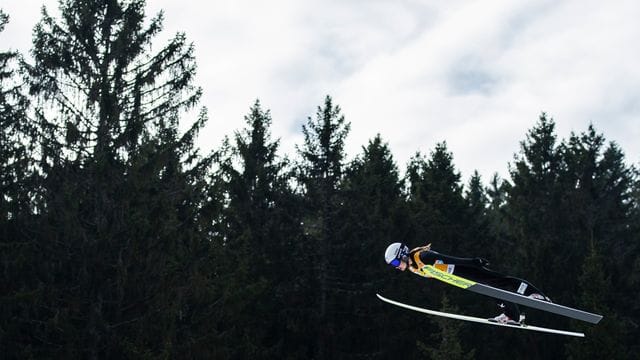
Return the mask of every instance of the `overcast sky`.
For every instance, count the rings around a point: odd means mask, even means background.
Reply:
[[[295,156],[294,144],[302,144],[301,126],[329,94],[352,125],[346,148],[351,160],[373,136],[380,133],[391,149],[401,171],[416,150],[428,154],[438,142],[446,141],[465,183],[476,168],[486,183],[494,172],[508,178],[507,168],[525,135],[543,110],[555,119],[559,138],[585,131],[590,123],[608,140],[617,142],[625,153],[629,164],[640,164],[640,21],[640,1],[551,0],[539,1],[486,0],[482,1],[337,0],[311,1],[289,0],[213,0],[203,1],[147,0],[147,16],[153,16],[162,8],[165,12],[165,30],[158,40],[163,41],[182,30],[195,45],[198,68],[197,82],[205,91],[201,104],[209,109],[210,121],[198,140],[203,149],[217,148],[223,137],[245,126],[243,118],[257,97],[273,116],[272,136],[281,139],[281,153]],[[0,8],[10,15],[10,22],[0,36],[0,50],[15,49],[27,54],[31,45],[31,29],[40,18],[40,7],[44,4],[52,15],[57,13],[57,0],[3,0]]]

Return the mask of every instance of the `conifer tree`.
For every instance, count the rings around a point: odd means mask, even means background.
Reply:
[[[633,267],[634,229],[634,200],[632,195],[635,173],[633,168],[624,164],[624,155],[614,142],[605,147],[605,140],[603,134],[597,134],[592,125],[587,130],[579,135],[573,134],[567,143],[564,153],[568,173],[564,192],[567,199],[566,209],[568,222],[567,226],[573,230],[565,235],[574,245],[569,249],[574,260],[570,263],[581,263],[586,256],[585,266],[599,260],[599,271],[611,278],[607,282],[612,293],[620,295],[601,299],[609,306],[610,311],[620,314],[615,321],[619,328],[628,327],[623,330],[618,329],[618,333],[630,333],[633,326],[629,326],[633,315],[627,310],[633,307],[634,287],[629,285],[629,269]],[[582,276],[578,269],[570,269],[566,272],[572,279]],[[576,293],[586,291],[582,282]],[[616,261],[602,261],[602,259],[616,259]],[[595,250],[599,256],[592,255]]]
[[[603,153],[604,137],[596,133],[592,126],[585,132],[579,135],[572,134],[569,140],[556,145],[553,122],[543,114],[538,123],[528,134],[527,141],[522,144],[522,157],[517,158],[516,165],[511,171],[513,185],[508,188],[507,216],[511,219],[509,223],[509,231],[516,242],[514,249],[520,250],[517,257],[525,260],[520,271],[527,271],[527,278],[541,287],[556,302],[577,306],[580,301],[575,295],[584,291],[584,280],[577,281],[587,270],[578,266],[584,263],[593,272],[597,263],[602,274],[620,274],[627,271],[619,269],[622,263],[630,264],[627,245],[632,238],[629,224],[632,204],[630,189],[633,179],[632,170],[624,166],[624,156],[613,143]],[[556,339],[543,349],[549,354],[560,352],[561,339]],[[620,295],[602,301],[616,307],[627,298],[622,290]],[[618,260],[600,262],[593,254],[589,255],[590,247],[607,258]],[[624,288],[617,276],[613,276],[613,293]],[[563,273],[562,278],[547,275]]]
[[[632,299],[637,299],[640,295],[640,173],[637,168],[634,168],[634,179],[631,187],[632,205],[632,210],[629,217],[630,221],[629,229],[632,234],[630,241],[627,246],[627,254],[625,258],[630,259],[625,262],[626,274],[624,278],[622,289],[625,294],[625,301],[621,303],[620,308],[624,309],[623,314],[632,319],[636,319],[640,318],[640,303]],[[627,335],[627,344],[632,343],[629,347],[630,352],[639,353],[640,347],[635,341],[629,339],[634,339],[640,337],[640,329],[636,327]]]
[[[510,230],[515,242],[511,250],[515,274],[527,275],[528,280],[535,284],[547,279],[544,274],[550,272],[561,272],[562,262],[553,262],[554,247],[558,244],[564,220],[559,211],[562,199],[559,183],[560,172],[562,167],[561,153],[558,147],[555,131],[555,122],[543,113],[534,127],[527,133],[526,140],[522,142],[520,155],[516,157],[514,165],[510,167],[511,183],[509,190],[508,212],[510,217]],[[559,283],[551,284],[547,281],[543,289],[557,297],[554,301],[561,301],[560,295],[563,285]]]
[[[26,306],[36,306],[37,296],[33,290],[37,283],[34,268],[34,248],[29,240],[34,229],[31,214],[39,195],[37,176],[34,170],[32,158],[36,147],[29,139],[35,138],[34,129],[27,115],[30,105],[21,80],[18,76],[20,56],[17,52],[0,48],[0,290],[0,351],[8,358],[19,356],[26,353],[17,343],[29,330],[29,323],[22,317],[21,310]],[[0,9],[0,32],[2,32],[10,17]]]
[[[286,325],[278,319],[289,308],[284,294],[291,293],[291,283],[296,272],[294,259],[299,220],[294,209],[289,208],[293,196],[288,184],[288,174],[285,170],[286,162],[277,156],[278,142],[270,139],[271,116],[269,111],[262,109],[258,100],[245,118],[246,128],[236,133],[231,156],[223,162],[222,168],[228,203],[223,213],[225,233],[224,259],[228,264],[229,279],[225,287],[226,298],[225,303],[229,321],[226,326],[229,330],[223,346],[227,347],[234,358],[277,358],[296,349],[284,348],[294,344],[285,344]]]
[[[588,252],[588,244],[593,243],[599,248],[610,254],[615,240],[620,234],[613,235],[615,227],[603,226],[604,219],[610,215],[612,199],[607,199],[611,194],[605,190],[605,173],[612,170],[603,160],[602,150],[605,140],[601,134],[596,134],[594,127],[590,125],[587,132],[577,135],[572,133],[567,143],[562,145],[562,154],[566,169],[561,178],[563,189],[563,199],[564,210],[567,214],[567,227],[573,230],[565,234],[566,243],[562,244],[566,259],[571,263],[580,263]],[[569,278],[578,278],[580,269],[576,267],[567,269]],[[617,214],[621,220],[625,218],[625,214]]]
[[[508,194],[506,208],[508,231],[511,246],[505,250],[510,257],[504,264],[511,267],[507,271],[514,276],[524,278],[537,286],[555,302],[563,304],[572,304],[572,293],[570,289],[576,282],[575,277],[569,282],[565,276],[550,276],[550,274],[565,274],[568,266],[577,267],[576,263],[567,263],[565,258],[571,243],[566,236],[566,232],[571,230],[567,227],[567,212],[562,208],[565,203],[564,184],[565,164],[562,151],[564,144],[556,138],[554,120],[542,113],[534,127],[527,132],[526,139],[521,142],[520,154],[516,155],[514,164],[510,166],[511,183],[507,186]],[[562,351],[562,347],[566,339],[556,337],[547,341],[544,347],[537,346],[535,341],[526,345],[523,338],[521,345],[533,347],[539,352],[529,354],[533,356],[547,357]],[[536,319],[541,322],[552,315],[541,313],[536,315]],[[556,324],[561,325],[567,319],[559,319]]]
[[[490,260],[496,263],[508,265],[512,260],[512,252],[514,242],[509,228],[510,220],[507,206],[509,189],[511,184],[508,181],[501,179],[496,172],[492,177],[486,190],[489,198],[488,211],[489,232],[491,237],[494,241],[493,245],[488,248],[492,255]]]
[[[154,37],[162,30],[163,12],[159,14],[145,25],[144,0],[103,0],[91,2],[75,0],[60,1],[61,21],[55,21],[43,7],[42,18],[34,30],[33,54],[36,62],[29,69],[31,80],[31,92],[48,101],[47,103],[56,113],[43,119],[56,138],[49,140],[61,142],[78,158],[93,154],[97,159],[125,157],[137,150],[138,145],[152,135],[154,127],[158,133],[177,124],[176,112],[193,107],[201,97],[201,90],[193,85],[195,71],[194,46],[188,43],[184,34],[179,33],[155,54],[148,51]],[[194,126],[202,126],[202,117]]]
[[[423,355],[428,359],[475,359],[475,349],[466,350],[460,337],[460,331],[463,326],[461,322],[455,322],[445,318],[436,318],[435,321],[439,327],[439,331],[430,337],[436,343],[432,346],[428,343],[418,340],[417,345]],[[444,295],[441,301],[441,311],[445,312],[456,313],[460,311],[458,307],[450,304],[448,297]]]
[[[208,185],[204,178],[212,158],[201,158],[194,146],[195,137],[206,121],[206,111],[202,111],[197,121],[184,133],[179,134],[178,123],[183,111],[196,104],[201,92],[193,84],[195,69],[193,49],[179,33],[155,54],[149,51],[152,40],[162,28],[162,14],[145,24],[144,1],[69,1],[60,1],[60,19],[53,18],[43,9],[42,18],[34,30],[33,64],[28,66],[31,93],[39,100],[38,123],[42,154],[38,161],[45,178],[43,206],[38,209],[39,219],[37,245],[48,257],[39,264],[42,311],[27,310],[34,323],[29,342],[37,343],[40,356],[63,357],[170,357],[201,345],[205,338],[197,324],[212,311],[190,303],[196,296],[194,281],[202,281],[200,292],[207,292],[211,282],[207,270],[209,247],[204,235],[209,231],[208,220],[203,218]]]
[[[460,253],[470,247],[466,239],[467,233],[468,209],[467,204],[463,195],[463,188],[460,181],[460,174],[456,171],[453,161],[453,156],[448,150],[445,142],[437,144],[427,159],[419,153],[411,159],[407,172],[409,199],[408,203],[411,232],[408,237],[407,243],[411,246],[416,246],[431,243],[434,250],[457,256],[475,256],[475,254]],[[422,282],[422,286],[427,286],[430,296],[426,297],[414,295],[415,301],[428,307],[434,308],[439,306],[439,300],[445,295],[456,304],[463,304],[460,292],[449,293],[445,286],[432,282],[426,283]],[[430,331],[425,330],[424,335]]]
[[[29,137],[33,135],[33,128],[28,120],[26,113],[29,105],[28,97],[23,93],[24,89],[21,81],[18,77],[18,64],[20,57],[17,52],[0,50],[0,187],[2,195],[0,199],[0,219],[5,221],[16,218],[20,214],[25,214],[29,212],[29,196],[24,190],[24,183],[29,177],[30,161],[35,146],[29,142]],[[10,17],[0,10],[0,32],[2,32]]]
[[[307,260],[313,265],[314,277],[317,281],[317,330],[317,359],[331,358],[335,350],[335,345],[330,342],[335,340],[335,326],[332,318],[335,314],[335,303],[336,299],[333,295],[341,267],[347,260],[337,251],[342,244],[341,239],[336,238],[336,230],[339,224],[338,211],[341,206],[340,192],[343,175],[344,157],[344,143],[350,127],[341,113],[340,106],[334,105],[331,96],[326,96],[323,106],[318,107],[315,120],[309,117],[307,123],[303,125],[304,145],[297,150],[302,158],[299,175],[299,180],[305,190],[305,203],[308,210],[304,220],[305,231],[311,244],[312,257]]]
[[[578,299],[579,306],[604,316],[601,322],[596,326],[591,326],[573,321],[574,325],[584,331],[586,339],[574,340],[568,343],[565,350],[568,359],[601,358],[606,358],[627,359],[631,354],[621,340],[624,339],[623,331],[624,323],[619,315],[607,304],[613,304],[610,298],[616,294],[612,285],[611,278],[603,269],[606,261],[599,253],[594,242],[591,242],[589,252],[581,267],[581,274],[579,278],[580,289]]]
[[[491,223],[489,199],[486,190],[483,185],[481,177],[476,170],[469,181],[464,198],[466,206],[463,217],[464,227],[464,236],[458,251],[468,257],[480,257],[485,258],[498,269],[506,267],[499,255],[494,234],[490,230]],[[465,296],[453,298],[465,314],[492,314],[497,310],[493,302],[489,299],[478,299],[472,296]],[[476,353],[477,357],[485,357],[492,352],[486,350],[489,344],[496,341],[486,332],[467,333],[463,330],[472,330],[464,326],[459,336],[464,343],[466,348],[474,348],[478,349]]]
[[[489,202],[481,177],[476,170],[469,181],[468,187],[465,192],[465,199],[467,211],[467,224],[465,227],[465,241],[461,246],[460,251],[471,256],[478,256],[486,258],[493,254],[489,251],[492,247],[493,239],[490,238],[488,213]]]
[[[390,292],[402,298],[404,292],[396,273],[383,262],[382,254],[387,245],[396,241],[403,241],[406,222],[403,205],[402,188],[398,170],[388,146],[379,135],[372,139],[346,170],[343,191],[344,204],[341,210],[341,222],[338,237],[344,241],[340,248],[343,253],[353,255],[348,257],[348,264],[343,265],[340,277],[340,283],[337,287],[343,300],[340,305],[342,315],[336,319],[339,357],[348,358],[358,357],[377,358],[388,358],[403,345],[412,346],[403,327],[403,317],[393,317],[374,295],[377,292]]]
[[[455,169],[452,155],[448,150],[445,142],[436,145],[434,150],[426,161],[418,158],[411,163],[408,173],[411,181],[412,197],[412,206],[416,208],[414,216],[418,226],[424,228],[424,233],[419,235],[418,243],[433,243],[435,248],[447,253],[457,253],[460,243],[464,241],[464,227],[462,220],[465,210],[465,206],[460,174]],[[418,172],[411,168],[416,167]]]

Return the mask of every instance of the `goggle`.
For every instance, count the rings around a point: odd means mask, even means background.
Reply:
[[[389,264],[397,268],[398,267],[400,266],[401,262],[401,260],[396,258],[397,259],[392,260]]]

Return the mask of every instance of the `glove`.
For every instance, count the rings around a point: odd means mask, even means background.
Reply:
[[[474,259],[475,264],[480,267],[486,267],[490,265],[489,261],[488,260],[483,258],[478,257]]]

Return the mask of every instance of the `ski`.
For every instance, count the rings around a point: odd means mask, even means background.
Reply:
[[[426,309],[406,304],[385,298],[379,294],[376,294],[379,299],[385,302],[404,308],[415,311],[432,315],[472,322],[481,323],[481,324],[507,327],[517,329],[534,331],[554,334],[578,337],[585,337],[584,333],[566,331],[523,324],[504,324],[490,321],[487,319],[443,312]]]
[[[534,299],[515,293],[496,288],[460,277],[438,269],[431,265],[426,265],[416,272],[418,275],[439,280],[448,284],[467,290],[484,295],[544,311],[556,314],[591,323],[596,324],[602,319],[602,315],[595,314],[580,310],[540,300]]]

